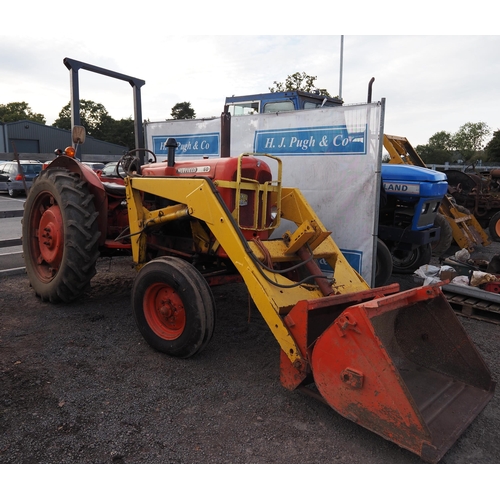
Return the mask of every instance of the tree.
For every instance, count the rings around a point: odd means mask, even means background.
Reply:
[[[173,106],[171,112],[171,116],[175,119],[192,119],[196,117],[195,111],[191,106],[191,102],[179,102]]]
[[[500,130],[493,133],[493,137],[486,146],[485,149],[486,157],[486,161],[493,162],[500,162]]]
[[[308,92],[319,92],[321,95],[330,96],[327,90],[318,88],[315,84],[317,77],[308,75],[304,72],[301,73],[297,72],[287,77],[284,83],[275,81],[273,82],[275,86],[269,88],[269,92],[282,92],[298,90]]]
[[[112,125],[113,120],[103,105],[89,100],[82,100],[80,102],[80,117],[81,125],[85,127],[87,134],[99,140],[106,140],[106,135]],[[71,131],[71,103],[69,103],[60,110],[58,118],[53,124],[53,126]]]
[[[461,156],[464,163],[474,166],[477,161],[482,157],[483,144],[486,138],[490,133],[490,128],[486,123],[482,122],[473,123],[471,122],[467,122],[459,128],[459,130],[452,137],[452,143],[455,149]]]
[[[452,135],[446,131],[442,131],[436,133],[430,137],[429,142],[429,146],[435,149],[447,151],[451,149],[453,144],[452,141]]]
[[[428,144],[416,146],[415,150],[426,164],[443,164],[451,162],[453,158],[452,135],[444,130],[433,135],[429,140]]]
[[[47,123],[43,114],[35,113],[31,110],[30,106],[26,102],[12,102],[5,105],[0,104],[0,122],[8,123],[23,120],[29,120],[44,124]]]
[[[106,128],[103,140],[114,144],[123,145],[126,149],[130,150],[135,148],[134,121],[130,116],[129,118],[117,120],[112,119],[106,123]]]
[[[447,163],[451,163],[453,159],[453,152],[446,150],[436,149],[432,147],[428,144],[424,145],[418,145],[415,149],[424,162],[424,163],[429,165],[434,164],[443,165]]]
[[[489,126],[483,122],[472,123],[467,121],[454,135],[444,131],[434,134],[426,145],[420,145],[415,148],[417,152],[426,163],[443,164],[457,158],[457,157],[467,165],[475,166],[476,162],[486,156],[483,150],[483,145],[486,138],[490,132]]]

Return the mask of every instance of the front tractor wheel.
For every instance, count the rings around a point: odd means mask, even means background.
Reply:
[[[100,233],[98,229],[98,214],[95,209],[93,198],[88,189],[87,183],[76,174],[63,169],[43,170],[33,184],[24,207],[24,216],[22,222],[22,239],[25,264],[30,283],[36,294],[44,300],[55,303],[63,301],[68,303],[82,295],[95,273],[95,265],[99,255],[98,244]]]
[[[411,274],[423,265],[429,264],[432,254],[432,248],[430,244],[426,244],[410,250],[392,249],[393,271],[396,274]]]
[[[212,337],[215,326],[215,306],[211,290],[203,276],[190,264],[176,257],[160,257],[149,262],[140,270],[135,280],[132,292],[132,306],[137,325],[141,333],[150,346],[169,355],[186,358],[200,352],[208,343]]]

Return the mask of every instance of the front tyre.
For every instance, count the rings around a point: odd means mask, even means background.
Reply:
[[[134,316],[139,330],[150,346],[157,350],[173,356],[185,358],[195,355],[205,347],[212,337],[215,326],[215,307],[211,290],[203,276],[190,264],[176,257],[160,257],[149,262],[140,270],[135,280],[132,292],[132,303]]]
[[[411,274],[423,265],[429,264],[432,254],[432,249],[430,244],[426,244],[418,247],[412,250],[402,250],[394,249],[392,250],[393,272],[397,274]]]
[[[99,256],[98,245],[100,234],[98,230],[98,213],[95,208],[93,198],[88,189],[87,183],[76,174],[63,169],[54,168],[42,171],[34,182],[24,206],[24,216],[22,222],[22,239],[25,264],[30,283],[36,294],[44,300],[55,303],[63,301],[70,302],[83,294],[95,273],[96,262]]]
[[[436,216],[434,226],[440,228],[440,236],[439,240],[431,243],[432,251],[433,254],[438,257],[444,254],[451,246],[453,242],[453,231],[451,226],[446,217],[439,213]]]
[[[377,238],[376,270],[375,286],[378,287],[385,285],[388,281],[392,274],[393,270],[393,266],[392,257],[389,249],[383,241]]]

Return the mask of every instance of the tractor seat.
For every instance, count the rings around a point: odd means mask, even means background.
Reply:
[[[125,196],[126,190],[125,186],[120,184],[108,182],[102,182],[102,186],[103,185],[106,192],[112,195],[117,196]]]

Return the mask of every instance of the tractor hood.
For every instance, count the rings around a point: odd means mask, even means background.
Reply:
[[[416,166],[387,164],[382,164],[382,178],[384,182],[389,181],[429,182],[435,182],[446,181],[447,177],[444,173]]]
[[[448,186],[446,175],[443,173],[420,167],[404,165],[382,164],[381,173],[382,180],[385,191],[389,194],[394,194],[398,196],[415,198],[424,197],[441,198],[446,194]]]

